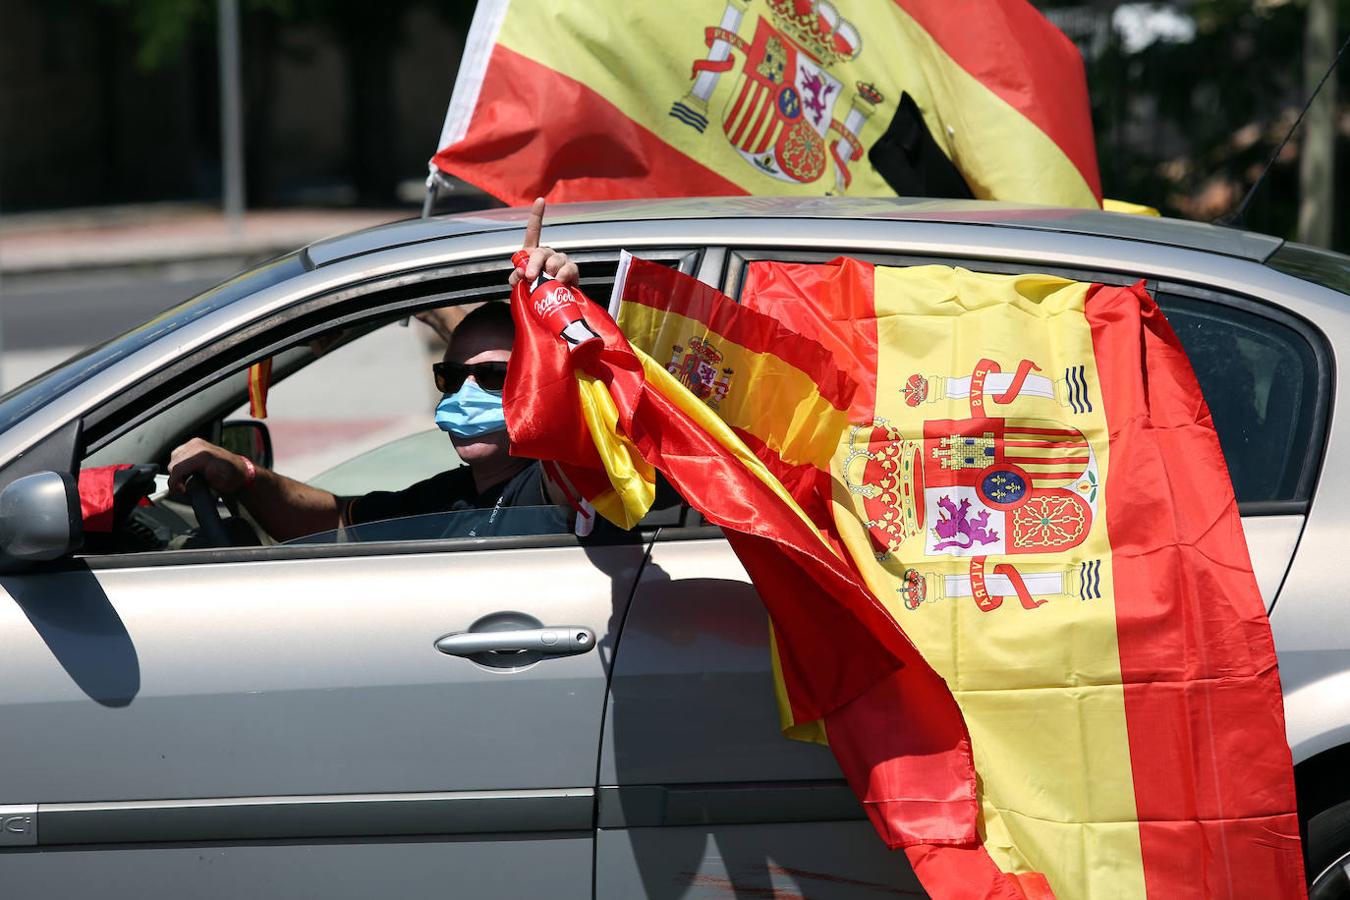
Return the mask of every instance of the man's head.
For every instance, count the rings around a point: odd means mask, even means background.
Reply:
[[[500,302],[488,302],[468,314],[455,329],[443,358],[444,363],[470,367],[484,363],[505,363],[509,360],[514,337],[514,325],[508,304]],[[508,438],[504,428],[466,437],[448,428],[452,442],[461,458],[470,465],[489,464],[506,459],[508,450]],[[478,391],[487,390],[489,394],[499,396],[501,385],[486,377],[487,384],[481,384],[474,374],[468,374],[463,385],[454,388],[450,393],[469,402],[475,397],[480,403],[489,401]],[[464,408],[465,404],[452,404],[454,416],[462,420],[469,411]],[[447,404],[443,401],[436,420],[444,427],[447,420],[442,413]]]

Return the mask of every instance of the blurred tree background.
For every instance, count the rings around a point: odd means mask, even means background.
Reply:
[[[1083,53],[1091,98],[1101,174],[1106,196],[1153,205],[1168,215],[1211,222],[1232,212],[1259,176],[1306,101],[1303,62],[1308,0],[1198,0],[1168,3],[1085,3],[1081,0],[1036,0],[1035,4],[1073,39]],[[1250,229],[1294,238],[1299,204],[1299,162],[1308,125],[1307,121],[1281,153],[1244,220]],[[1350,121],[1341,105],[1335,113],[1337,174],[1331,206],[1338,210],[1346,191],[1344,143],[1350,134]],[[1333,246],[1345,252],[1350,238],[1350,223],[1337,221]],[[1342,36],[1350,24],[1350,0],[1337,0]],[[1343,87],[1350,77],[1345,63],[1333,78]],[[1344,37],[1331,35],[1337,48]]]
[[[8,209],[211,198],[219,191],[219,121],[215,0],[0,0],[0,177]],[[1178,0],[1166,4],[1110,0],[1032,0],[1081,48],[1087,72],[1105,195],[1158,207],[1164,214],[1209,221],[1231,212],[1260,173],[1305,101],[1304,46],[1310,0]],[[410,204],[436,140],[475,3],[470,0],[241,0],[248,203],[255,206],[325,203],[382,206]],[[1247,227],[1293,238],[1300,209],[1299,167],[1305,129],[1285,149],[1247,215]],[[1350,224],[1337,221],[1333,247],[1350,250]],[[1336,108],[1336,145],[1350,135],[1350,118]],[[1338,3],[1341,32],[1350,28],[1350,0],[1321,0]],[[1339,208],[1350,179],[1337,177],[1331,207]],[[1335,78],[1342,86],[1350,75],[1343,67]]]
[[[298,52],[287,42],[288,31],[301,27],[316,31],[339,51],[345,73],[345,121],[350,150],[349,171],[357,205],[390,205],[400,175],[392,138],[396,133],[395,62],[409,36],[410,19],[415,12],[431,13],[451,34],[466,36],[475,6],[474,0],[384,0],[376,7],[366,0],[241,0],[241,34],[245,103],[246,170],[257,185],[269,185],[268,160],[276,111],[276,74],[279,61]],[[191,43],[213,43],[216,37],[216,0],[101,0],[127,15],[137,39],[136,62],[147,72],[173,65]],[[436,110],[427,110],[428,122],[437,120]]]

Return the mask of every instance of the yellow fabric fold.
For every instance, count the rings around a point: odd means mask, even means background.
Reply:
[[[619,432],[617,407],[605,384],[587,374],[577,371],[578,389],[583,417],[614,491],[591,497],[591,503],[600,514],[620,528],[631,529],[647,514],[655,498],[655,470],[641,456],[629,438]]]

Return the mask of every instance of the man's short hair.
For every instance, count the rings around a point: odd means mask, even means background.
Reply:
[[[455,329],[456,333],[466,329],[479,328],[501,330],[514,338],[515,329],[509,303],[501,301],[488,301],[468,313]]]

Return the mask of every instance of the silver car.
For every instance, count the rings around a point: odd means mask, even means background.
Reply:
[[[721,533],[667,492],[635,533],[598,539],[534,533],[528,521],[488,537],[464,534],[451,513],[273,544],[241,515],[222,534],[217,497],[170,497],[155,470],[184,439],[201,435],[344,495],[403,486],[457,463],[430,416],[435,402],[426,365],[439,352],[405,321],[418,311],[504,296],[509,254],[520,246],[524,211],[506,210],[400,223],[317,243],[238,277],[0,397],[0,883],[12,896],[365,898],[375,896],[674,898],[786,896],[865,898],[922,894],[902,855],[883,849],[825,748],[783,740],[776,726],[764,611]],[[688,272],[736,297],[753,260],[825,261],[843,253],[883,264],[951,263],[986,272],[1044,272],[1121,285],[1144,277],[1186,345],[1217,422],[1277,645],[1310,869],[1320,896],[1350,896],[1343,868],[1350,851],[1350,599],[1331,570],[1350,531],[1350,481],[1334,474],[1350,437],[1350,420],[1335,406],[1336,348],[1350,345],[1350,259],[1260,235],[1171,220],[980,203],[738,198],[578,205],[551,209],[545,238],[578,259],[586,292],[603,300],[621,247]],[[112,530],[81,536],[74,474],[108,464],[131,464],[127,502],[114,504]],[[247,366],[271,357],[275,383],[265,424],[246,418]]]

